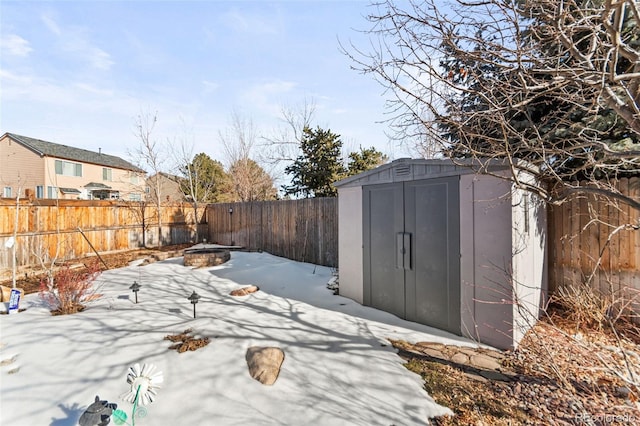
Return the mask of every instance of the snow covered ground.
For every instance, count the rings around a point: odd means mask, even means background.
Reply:
[[[136,420],[136,425],[425,425],[430,417],[446,414],[449,410],[434,403],[424,390],[419,376],[406,370],[387,338],[473,345],[470,341],[358,304],[349,299],[334,295],[325,287],[331,276],[331,269],[292,261],[263,253],[233,252],[231,260],[221,266],[196,269],[182,266],[182,258],[104,272],[95,283],[103,297],[89,303],[86,310],[75,315],[51,316],[37,295],[28,295],[20,305],[28,310],[17,314],[0,316],[0,424],[16,426],[50,425],[63,426],[76,425],[81,414],[97,395],[129,413],[132,405],[119,397],[130,389],[126,381],[127,368],[135,363],[151,363],[164,373],[164,381],[155,402],[146,406],[147,416]],[[264,386],[250,377],[244,355],[249,346],[279,346],[286,354],[278,380],[273,386]],[[178,353],[167,349],[172,343],[163,339],[166,335],[179,333],[191,327],[197,337],[210,336],[211,344],[193,352]],[[242,297],[229,297],[229,291],[247,285],[258,285],[261,291]],[[194,290],[201,296],[195,320],[188,297]],[[136,280],[141,286],[138,305],[128,287]]]

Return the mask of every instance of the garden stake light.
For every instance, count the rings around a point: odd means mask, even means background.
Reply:
[[[188,299],[193,305],[193,314],[194,320],[196,317],[196,304],[197,304],[200,297],[194,290],[193,292],[188,298]]]
[[[138,301],[137,294],[141,287],[135,280],[134,282],[129,288],[134,292],[135,296],[135,302],[137,305]]]

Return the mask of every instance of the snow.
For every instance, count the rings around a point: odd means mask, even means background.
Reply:
[[[128,368],[135,363],[153,363],[165,378],[154,402],[146,407],[148,416],[137,419],[137,425],[250,425],[406,425],[429,424],[428,418],[451,413],[449,409],[436,404],[424,390],[421,377],[407,370],[387,338],[474,346],[471,341],[431,328],[404,320],[331,293],[325,286],[332,276],[330,268],[296,262],[263,253],[232,252],[231,261],[217,267],[201,268],[183,267],[181,258],[103,272],[95,284],[102,297],[89,303],[82,313],[52,317],[37,295],[28,295],[21,303],[22,313],[0,316],[0,425],[73,426],[97,394],[130,414],[132,405],[119,397],[130,389],[125,381]],[[250,377],[244,356],[250,346],[279,346],[286,354],[278,380],[273,386],[264,386]],[[181,353],[169,350],[164,336],[181,332],[191,327],[196,337],[210,336],[212,343],[196,351]],[[260,286],[260,291],[244,297],[229,297],[229,291],[249,284]],[[201,296],[195,320],[187,297],[195,290]],[[136,305],[129,287],[135,279],[141,286]]]

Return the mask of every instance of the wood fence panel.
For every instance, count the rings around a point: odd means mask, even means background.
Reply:
[[[234,242],[251,250],[261,250],[276,255],[300,261],[337,267],[337,198],[314,198],[310,199],[237,203],[221,203],[209,205],[207,211],[210,240],[221,244],[230,244],[232,232]],[[228,214],[229,208],[233,208],[233,215]]]
[[[604,279],[600,279],[600,290],[602,294],[610,294],[616,291],[617,284],[614,284],[614,277],[609,273],[615,265],[611,263],[617,260],[611,256],[611,248],[609,245],[609,236],[611,228],[610,222],[616,218],[610,215],[607,203],[602,202],[599,201],[593,209],[597,209],[597,213],[599,221],[597,237],[597,242],[601,255],[599,272],[605,275]]]
[[[566,286],[585,285],[591,276],[590,286],[603,294],[637,298],[636,312],[640,312],[640,245],[639,212],[624,203],[612,203],[600,196],[589,195],[569,199],[561,205],[553,206],[549,209],[549,283],[551,292]],[[618,191],[640,202],[640,178],[620,179],[617,185]]]
[[[94,253],[89,244],[79,231],[80,228],[87,238],[98,252],[105,252],[131,249],[142,246],[143,223],[142,204],[116,201],[59,200],[39,199],[33,200],[21,199],[18,206],[19,218],[16,239],[16,262],[19,267],[38,264],[42,260],[49,261],[54,260],[61,261]],[[186,204],[176,203],[162,207],[163,228],[162,233],[163,244],[177,244],[195,242],[195,229],[197,225],[206,235],[207,228],[196,224],[191,220],[194,216],[192,207]],[[0,275],[4,276],[11,271],[11,250],[5,248],[5,242],[14,235],[16,204],[16,199],[0,199]],[[148,243],[158,241],[158,233],[154,218],[158,217],[155,206],[147,205],[144,211],[147,238]],[[206,206],[199,209],[204,213]]]
[[[629,239],[630,235],[627,235],[627,231],[622,231],[612,234],[621,223],[625,220],[625,216],[620,214],[621,205],[615,205],[602,200],[602,203],[606,205],[607,213],[606,219],[610,225],[603,230],[605,235],[604,237],[608,243],[604,250],[608,252],[609,258],[608,269],[604,265],[600,272],[604,280],[608,285],[612,294],[618,294],[621,288],[625,285],[624,281],[625,277],[621,273],[621,263],[622,259],[621,255],[628,256],[621,248],[625,245],[620,243],[623,238]]]
[[[636,294],[626,295],[629,297],[636,297],[636,302],[632,307],[636,313],[640,313],[640,229],[636,229],[633,233],[628,245],[629,253],[629,265],[627,270],[627,274],[631,283],[629,286]],[[628,186],[628,192],[629,196],[636,200],[640,200],[640,178],[629,179]],[[629,223],[640,224],[640,211],[629,208]]]

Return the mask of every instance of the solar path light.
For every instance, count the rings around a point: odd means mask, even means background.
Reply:
[[[200,298],[200,297],[194,290],[193,292],[188,298],[188,299],[193,305],[193,314],[194,320],[196,317],[196,305],[198,302]]]
[[[129,288],[134,292],[135,296],[135,302],[137,305],[138,301],[137,294],[141,287],[135,280],[134,282]]]

